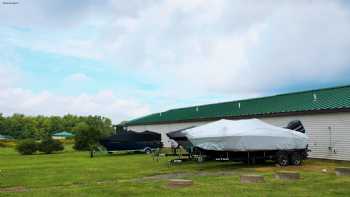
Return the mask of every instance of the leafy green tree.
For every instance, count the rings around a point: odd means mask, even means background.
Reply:
[[[38,150],[38,146],[35,140],[33,139],[24,139],[26,140],[19,141],[16,146],[16,149],[20,154],[25,155],[30,155],[34,153]]]
[[[7,123],[7,133],[12,136],[20,139],[33,138],[35,137],[36,128],[35,121],[29,117],[27,117],[21,114],[14,114],[12,117],[8,118]],[[11,134],[8,133],[11,132]]]
[[[60,151],[64,150],[64,146],[63,145],[60,141],[52,139],[51,137],[48,137],[44,139],[38,144],[38,150],[47,154],[51,154],[51,153],[56,151]]]
[[[1,113],[0,114],[0,134],[5,134],[6,126],[6,118],[2,116],[4,115]]]
[[[79,128],[78,124],[84,123],[88,125],[94,130],[98,130],[101,135],[104,135],[112,130],[112,123],[110,119],[104,117],[98,116],[79,116],[68,114],[62,117],[58,116],[53,116],[49,117],[43,116],[26,116],[22,114],[14,114],[11,116],[5,117],[0,112],[0,134],[12,136],[16,139],[28,139],[26,138],[42,139],[46,138],[56,132],[66,130],[75,133],[77,128]]]
[[[73,129],[80,121],[78,116],[70,115],[72,114],[68,114],[62,117],[64,118],[62,119],[64,130],[72,131]]]
[[[99,132],[96,130],[91,128],[87,123],[83,122],[80,122],[74,129],[75,133],[76,132],[75,136],[74,140],[75,139],[74,149],[79,150],[90,150],[91,146],[94,145],[99,137]]]
[[[55,132],[64,130],[63,121],[61,117],[57,116],[53,116],[49,119],[50,121],[50,125],[49,132],[48,130],[49,135],[51,135]]]
[[[102,138],[111,134],[113,130],[111,122],[109,119],[98,116],[88,116],[86,122],[79,123],[74,129],[76,131],[74,148],[78,150],[92,150],[99,144],[99,140]]]

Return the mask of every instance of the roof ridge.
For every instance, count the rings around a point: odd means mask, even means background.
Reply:
[[[350,87],[350,83],[349,85],[346,85],[336,86],[324,88],[314,89],[299,91],[295,92],[283,93],[275,95],[273,96],[280,96],[293,94],[308,93],[306,92],[322,91],[327,90],[338,89]]]
[[[345,88],[350,87],[350,83],[349,85],[336,86],[332,87],[323,88],[306,90],[300,91],[291,92],[287,93],[276,94],[267,96],[263,96],[254,98],[241,99],[237,100],[227,101],[213,103],[207,104],[197,105],[185,107],[175,108],[164,111],[162,113],[171,111],[175,110],[188,109],[198,107],[208,106],[212,105],[229,103],[233,103],[247,101],[253,100],[264,99],[278,96],[282,96],[294,94],[299,94],[311,92],[317,91],[321,91],[328,90]]]
[[[263,114],[292,112],[301,111],[306,111],[330,109],[344,109],[346,108],[350,110],[350,91],[348,91],[350,85],[341,85],[343,86],[338,86],[323,88],[306,90],[272,95],[253,98],[244,99],[221,102],[179,108],[175,108],[160,112],[146,115],[126,122],[125,125],[129,123],[134,124],[132,123],[138,124],[143,122],[148,123],[156,122],[177,121],[181,119],[188,120],[193,116],[193,118],[204,118],[216,117],[221,113],[225,116],[234,116]],[[305,98],[310,98],[310,101],[318,100],[316,95],[312,95],[312,93],[316,94],[320,93],[321,94],[330,95],[326,98],[333,98],[331,99],[319,100],[319,102],[306,103]],[[240,109],[241,107],[241,102],[245,105],[245,103],[254,104],[245,106],[242,111],[239,110],[233,113],[233,111],[228,109],[222,109],[232,105],[232,107],[236,106]],[[274,101],[279,99],[283,100],[283,104],[287,105],[285,110],[279,106],[271,105]],[[185,115],[175,118],[179,113],[185,113]],[[334,98],[333,92],[337,94],[339,98]],[[262,106],[268,103],[268,108],[266,109]],[[197,115],[192,114],[192,110],[198,112]],[[209,110],[200,110],[202,107]],[[344,99],[341,101],[338,99]],[[288,102],[291,102],[289,106]],[[299,102],[305,102],[303,103],[297,103]]]
[[[153,115],[162,113],[164,112],[155,112],[157,113],[153,113],[142,116],[138,118],[132,119],[128,121],[127,121],[123,124],[126,124],[131,121],[136,121],[140,119],[147,118],[145,117],[153,116]]]

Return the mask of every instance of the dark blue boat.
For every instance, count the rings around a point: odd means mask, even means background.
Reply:
[[[163,145],[161,141],[161,134],[149,131],[140,132],[128,131],[120,131],[122,132],[117,132],[116,134],[104,139],[100,141],[100,144],[106,148],[109,153],[115,152],[115,151],[138,150],[142,151],[148,154],[152,152],[152,150],[159,148],[161,148]]]

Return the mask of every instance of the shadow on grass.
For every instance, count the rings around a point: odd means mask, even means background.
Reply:
[[[170,166],[172,167],[179,166],[196,168],[194,169],[200,171],[206,170],[204,171],[227,170],[236,170],[244,168],[245,169],[254,169],[264,168],[275,167],[275,163],[271,161],[272,162],[267,162],[260,164],[248,164],[240,162],[224,161],[206,161],[202,163],[199,163],[195,161],[185,161],[187,162],[177,163]]]
[[[148,155],[141,151],[119,151],[121,152],[109,153],[105,152],[101,153],[98,153],[93,156],[95,157],[118,157],[134,155],[143,155],[148,156]],[[89,154],[90,154],[90,152],[86,152]],[[149,155],[150,157],[151,159],[151,155]]]

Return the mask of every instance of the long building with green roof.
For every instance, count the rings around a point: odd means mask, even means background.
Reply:
[[[312,90],[282,94],[264,97],[202,105],[173,109],[140,117],[126,122],[124,126],[131,130],[140,131],[149,130],[161,133],[163,142],[167,147],[168,141],[166,134],[168,132],[193,126],[198,126],[213,121],[221,119],[240,119],[257,118],[274,125],[283,127],[293,120],[300,120],[303,124],[310,139],[309,142],[312,157],[320,158],[346,160],[350,160],[350,85],[346,86],[342,86]]]

